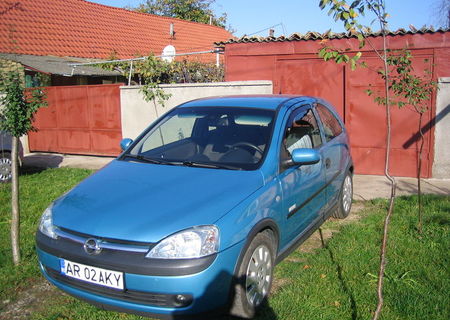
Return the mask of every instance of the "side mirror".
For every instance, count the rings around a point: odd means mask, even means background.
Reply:
[[[122,139],[120,143],[120,148],[121,146],[122,151],[124,151],[132,144],[133,140],[129,138],[126,138]]]
[[[320,155],[318,151],[314,149],[300,148],[298,149],[293,150],[292,155],[292,164],[299,165],[309,165],[318,163],[320,160]]]

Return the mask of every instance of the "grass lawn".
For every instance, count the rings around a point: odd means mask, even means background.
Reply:
[[[50,169],[40,172],[35,172],[31,171],[23,173],[20,177],[20,198],[21,230],[20,228],[21,263],[19,267],[14,267],[12,260],[10,235],[9,228],[11,212],[10,184],[0,184],[0,302],[9,299],[14,299],[18,291],[31,285],[41,278],[34,246],[34,238],[37,228],[40,216],[49,204],[58,197],[70,189],[83,179],[91,174],[92,170],[62,168],[60,169]]]
[[[384,199],[364,203],[364,209],[358,213],[362,218],[349,224],[341,224],[336,221],[328,221],[323,227],[324,231],[334,230],[333,237],[325,241],[327,246],[308,252],[296,251],[274,269],[277,288],[271,296],[268,304],[256,318],[261,319],[370,319],[376,306],[376,277],[379,260],[379,247],[383,219],[387,203]],[[381,319],[450,319],[450,197],[425,196],[425,221],[423,235],[419,236],[415,230],[417,197],[403,197],[397,199],[389,236],[385,289],[385,303]],[[38,173],[21,176],[22,257],[23,261],[19,268],[12,267],[9,234],[9,185],[0,185],[0,309],[4,307],[1,302],[7,299],[12,301],[33,284],[42,282],[34,249],[34,235],[40,215],[49,203],[92,172],[88,170],[66,169],[51,169]],[[142,319],[134,316],[100,310],[66,295],[56,293],[49,298],[29,317],[33,319]]]

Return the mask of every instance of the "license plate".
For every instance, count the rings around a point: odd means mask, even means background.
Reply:
[[[123,274],[124,273],[95,267],[73,262],[65,259],[60,260],[61,273],[66,276],[77,279],[87,282],[111,288],[122,290],[124,289],[124,283]]]

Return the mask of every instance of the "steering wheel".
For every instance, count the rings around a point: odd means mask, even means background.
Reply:
[[[249,147],[258,152],[261,156],[263,155],[263,151],[257,146],[251,143],[247,142],[239,142],[229,146],[231,148],[248,147]]]

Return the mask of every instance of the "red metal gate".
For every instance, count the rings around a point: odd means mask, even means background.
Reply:
[[[120,151],[119,143],[122,138],[119,83],[112,85],[100,85],[53,87],[46,87],[48,106],[40,109],[36,115],[34,125],[39,131],[29,133],[29,147],[32,152],[40,151],[76,154],[99,155],[117,155]]]
[[[333,104],[345,122],[349,132],[353,158],[356,173],[380,175],[384,174],[384,170],[386,147],[386,135],[385,108],[378,105],[365,92],[370,82],[373,90],[383,90],[383,84],[374,70],[379,70],[381,62],[376,58],[363,58],[369,67],[360,69],[353,73],[344,65],[329,63],[315,57],[300,58],[295,56],[279,58],[276,63],[276,79],[273,92],[280,93],[309,95],[323,97]],[[415,176],[417,171],[417,151],[419,147],[418,126],[419,116],[415,111],[405,107],[400,110],[396,107],[392,107],[392,128],[390,173],[397,176]],[[433,146],[433,131],[426,131],[425,135],[421,173],[422,177],[431,177]],[[432,56],[428,54],[421,55],[417,54],[413,60],[415,67],[419,70],[430,70],[432,66]],[[423,116],[423,126],[431,122],[434,111],[430,100],[428,111]]]

